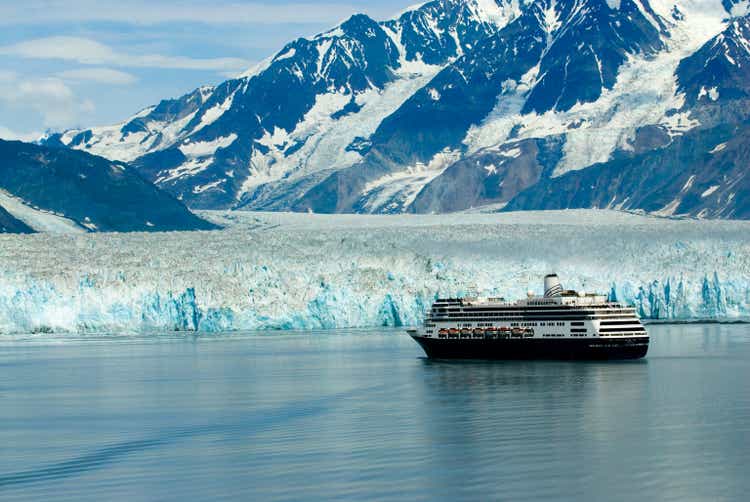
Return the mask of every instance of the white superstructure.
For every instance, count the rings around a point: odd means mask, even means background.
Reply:
[[[557,275],[545,276],[545,294],[541,297],[530,295],[525,299],[509,302],[501,298],[482,298],[440,299],[435,302],[418,335],[429,338],[500,338],[561,339],[600,339],[627,337],[632,338],[649,337],[634,308],[610,301],[604,295],[580,293],[563,289]]]

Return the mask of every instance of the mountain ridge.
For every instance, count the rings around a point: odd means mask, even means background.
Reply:
[[[571,0],[433,0],[380,23],[358,14],[328,32],[290,42],[265,63],[238,78],[148,108],[119,126],[65,132],[46,138],[47,144],[91,151],[130,162],[143,176],[193,208],[383,213],[457,211],[485,204],[532,208],[512,200],[534,185],[609,162],[637,162],[638,154],[667,147],[692,130],[738,126],[746,121],[746,65],[739,64],[749,53],[746,4],[738,0]],[[722,215],[727,211],[697,209],[688,215]]]
[[[37,231],[64,232],[117,231],[121,232],[142,231],[210,230],[218,227],[197,217],[171,196],[144,180],[126,165],[74,150],[47,147],[14,141],[0,141],[0,206],[0,227],[4,232],[25,233]]]

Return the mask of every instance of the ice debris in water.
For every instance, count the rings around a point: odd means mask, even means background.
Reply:
[[[750,313],[750,222],[674,220],[605,211],[579,211],[423,216],[336,216],[253,213],[213,213],[209,216],[230,226],[221,232],[0,236],[0,330],[2,334],[44,332],[94,333],[148,332],[169,330],[209,332],[264,329],[309,329],[416,325],[435,297],[462,295],[469,291],[512,299],[523,297],[529,289],[541,293],[542,277],[553,270],[561,276],[566,287],[607,293],[611,298],[634,305],[642,317],[656,319],[737,319]]]

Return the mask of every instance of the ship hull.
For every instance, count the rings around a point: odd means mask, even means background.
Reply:
[[[409,333],[423,349],[428,357],[434,359],[467,359],[500,360],[629,360],[644,358],[648,351],[649,337],[635,337],[587,339],[440,339],[425,337]]]

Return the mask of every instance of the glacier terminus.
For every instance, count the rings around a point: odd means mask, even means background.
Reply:
[[[143,333],[159,331],[210,332],[241,330],[346,328],[420,325],[435,298],[478,294],[495,297],[525,297],[528,291],[541,293],[538,278],[553,269],[569,279],[567,286],[582,292],[605,292],[611,300],[634,306],[643,320],[741,320],[750,314],[750,222],[682,220],[598,210],[482,214],[422,215],[319,215],[280,213],[205,212],[200,215],[226,227],[213,232],[0,235],[0,334],[44,332],[79,333]]]

